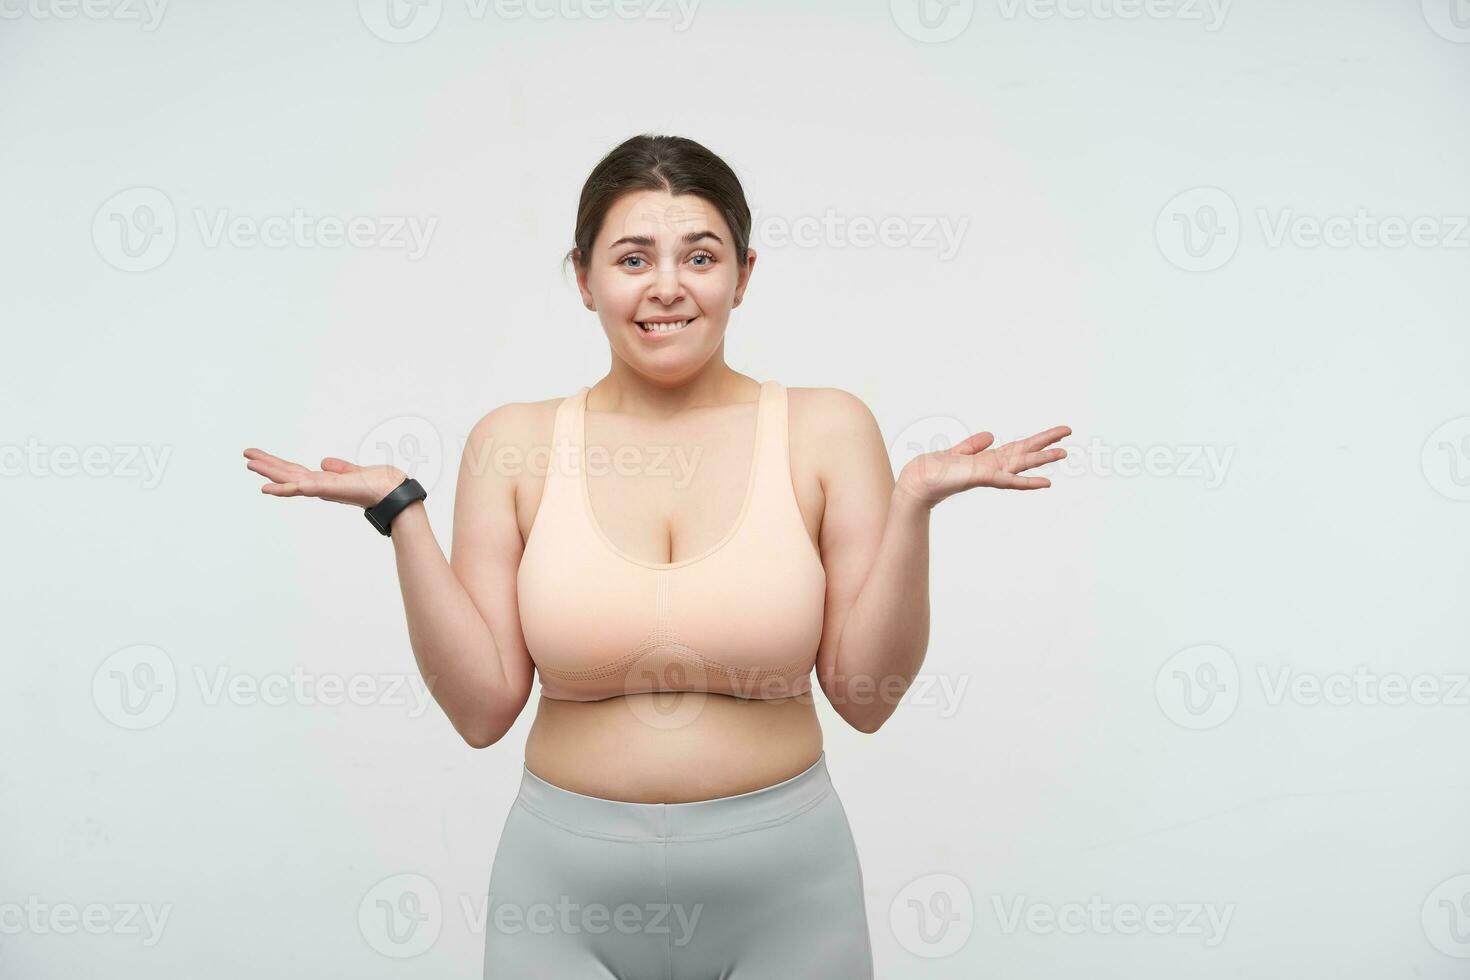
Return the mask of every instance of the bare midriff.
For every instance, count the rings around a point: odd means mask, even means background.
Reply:
[[[811,693],[780,699],[744,699],[721,694],[693,692],[652,692],[581,702],[540,697],[525,751],[525,766],[536,776],[556,786],[585,795],[630,802],[653,803],[693,802],[750,792],[796,776],[816,762],[822,750],[822,734]]]

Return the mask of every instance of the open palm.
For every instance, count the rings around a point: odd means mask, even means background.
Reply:
[[[270,481],[261,487],[263,493],[282,497],[310,496],[367,509],[375,505],[407,478],[401,469],[387,465],[360,466],[336,457],[323,458],[320,470],[314,470],[255,448],[246,448],[247,468],[266,477]]]
[[[1056,426],[1037,434],[991,448],[995,436],[987,431],[976,433],[948,449],[922,454],[906,463],[898,479],[898,488],[933,506],[954,493],[980,486],[1026,490],[1050,487],[1050,480],[1044,477],[1019,475],[1024,471],[1065,457],[1068,453],[1062,447],[1044,448],[1073,432],[1068,426]]]

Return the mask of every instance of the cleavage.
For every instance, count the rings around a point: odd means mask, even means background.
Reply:
[[[611,545],[627,557],[649,564],[674,564],[701,557],[726,540],[742,513],[754,461],[757,402],[692,411],[693,418],[673,422],[644,420],[619,414],[588,411],[585,417],[586,487],[593,520]]]

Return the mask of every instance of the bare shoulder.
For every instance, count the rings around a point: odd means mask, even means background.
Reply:
[[[504,449],[515,450],[523,460],[534,454],[535,450],[549,446],[552,438],[556,411],[565,396],[559,396],[542,400],[510,402],[498,406],[481,417],[472,428],[465,444],[465,457],[485,461],[487,453],[493,454]],[[499,471],[503,468],[478,466],[475,472],[484,473]]]
[[[831,387],[792,387],[787,389],[790,420],[790,425],[794,430],[798,425],[806,432],[816,435],[829,436],[854,427],[877,429],[877,421],[870,408],[856,395],[843,389]]]
[[[788,411],[792,455],[815,460],[817,473],[824,483],[844,472],[855,459],[871,466],[871,461],[880,457],[886,459],[887,453],[880,427],[874,414],[862,399],[847,390],[833,387],[792,387],[788,389]]]

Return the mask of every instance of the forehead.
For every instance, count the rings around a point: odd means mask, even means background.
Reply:
[[[625,194],[615,201],[609,211],[598,236],[600,243],[609,243],[627,236],[651,237],[657,244],[673,246],[687,233],[710,230],[728,242],[730,238],[728,227],[716,208],[703,198],[690,194],[672,195],[663,190],[641,190]]]

